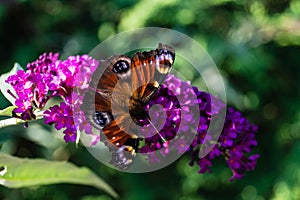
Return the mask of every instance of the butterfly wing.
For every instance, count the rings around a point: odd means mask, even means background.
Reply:
[[[157,49],[146,52],[137,52],[132,58],[131,64],[132,84],[132,92],[133,90],[132,98],[139,101],[146,104],[155,93],[159,87],[159,86],[164,80],[166,76],[171,70],[175,57],[175,52],[173,48],[167,45],[159,43]]]
[[[121,169],[125,169],[129,167],[133,160],[135,155],[132,146],[125,146],[123,145],[135,136],[124,131],[129,126],[131,122],[128,110],[128,101],[130,94],[131,83],[130,82],[130,68],[131,58],[124,56],[113,56],[105,60],[101,60],[99,66],[93,76],[88,90],[85,95],[82,107],[87,118],[94,127],[102,131],[102,135],[105,136],[104,143],[108,146],[110,151],[112,151],[112,156],[111,163]]]
[[[175,52],[173,48],[167,45],[159,44],[157,49],[146,52],[138,52],[132,57],[131,64],[131,91],[132,91],[129,103],[129,112],[135,124],[140,125],[142,121],[150,121],[148,114],[144,109],[144,105],[148,103],[151,98],[158,90],[161,84],[164,80],[166,76],[170,71],[175,58]]]
[[[125,107],[124,102],[119,102],[119,104],[113,104],[118,105],[114,110],[114,116],[112,110],[112,95],[114,92],[115,96],[119,96],[122,100],[127,98],[126,91],[119,87],[115,87],[118,82],[120,78],[117,73],[114,72],[114,66],[117,62],[121,62],[128,63],[128,67],[131,61],[129,57],[123,56],[112,56],[105,60],[101,60],[99,63],[99,66],[93,75],[89,88],[85,95],[82,107],[89,122],[96,128],[100,130],[113,121],[118,116],[122,115],[122,107]],[[124,87],[126,88],[126,83]]]

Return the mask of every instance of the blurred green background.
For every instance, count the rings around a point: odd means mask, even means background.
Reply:
[[[2,0],[0,4],[0,74],[6,72],[17,62],[24,66],[37,58],[39,54],[50,51],[59,52],[63,58],[72,55],[88,53],[103,40],[119,32],[139,27],[154,26],[169,28],[185,33],[200,43],[213,58],[226,82],[228,104],[243,112],[246,117],[259,126],[257,137],[259,144],[255,151],[261,155],[255,170],[249,173],[240,181],[229,182],[231,172],[222,159],[215,161],[212,174],[197,175],[198,167],[188,167],[189,157],[185,156],[162,170],[144,174],[131,174],[121,173],[103,165],[96,160],[82,147],[76,148],[74,144],[65,144],[59,140],[56,131],[39,123],[30,124],[29,129],[23,129],[22,125],[1,129],[0,141],[2,145],[2,151],[19,157],[46,158],[50,160],[69,160],[79,166],[87,166],[109,183],[120,195],[122,200],[150,200],[155,199],[160,200],[243,199],[251,200],[274,199],[300,199],[300,103],[300,69],[300,0],[214,0],[208,1],[192,0],[188,1],[174,0],[143,0],[139,1],[125,0],[98,1],[94,0],[64,1],[53,0],[47,1],[31,0]],[[60,199],[105,200],[111,199],[105,193],[91,187],[66,184],[36,187],[13,190],[0,187],[0,199]],[[0,95],[0,110],[10,104]],[[197,84],[197,77],[190,76],[192,83]]]

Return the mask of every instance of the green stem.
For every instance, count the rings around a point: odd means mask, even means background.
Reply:
[[[38,120],[43,118],[43,111],[38,111],[34,113],[36,115],[36,119],[32,120],[24,120],[17,118],[10,118],[2,120],[0,120],[0,128],[2,128],[15,125],[21,124],[26,122]]]

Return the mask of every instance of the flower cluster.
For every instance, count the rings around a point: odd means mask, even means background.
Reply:
[[[227,111],[223,128],[218,138],[214,138],[214,135],[210,138],[212,142],[216,142],[215,144],[205,157],[199,159],[199,145],[203,144],[203,139],[207,133],[208,126],[216,126],[220,126],[220,124],[210,124],[212,114],[215,112],[219,112],[223,109],[222,104],[209,94],[198,90],[197,88],[194,88],[198,98],[202,101],[209,102],[206,107],[200,104],[201,110],[201,119],[199,124],[198,133],[191,145],[189,150],[192,157],[190,164],[192,167],[196,161],[200,168],[199,173],[211,172],[212,161],[219,156],[223,156],[233,173],[233,175],[230,180],[238,179],[242,178],[245,172],[253,170],[256,164],[256,161],[259,156],[258,154],[248,155],[258,143],[255,138],[255,134],[257,131],[257,126],[252,124],[237,111],[232,108],[228,108]],[[208,99],[212,99],[211,103]]]
[[[15,99],[15,104],[17,107],[13,112],[13,116],[26,121],[31,120],[36,118],[36,111],[41,111],[49,100],[57,95],[65,101],[58,105],[51,107],[47,110],[44,111],[43,115],[46,124],[54,124],[57,129],[65,128],[64,132],[65,136],[64,138],[67,142],[76,140],[76,130],[86,130],[86,132],[91,133],[91,129],[90,125],[81,123],[80,127],[76,127],[72,115],[73,112],[82,112],[82,119],[78,119],[76,120],[86,121],[83,113],[80,109],[80,105],[82,104],[82,98],[74,98],[74,96],[79,97],[83,96],[93,73],[98,65],[97,61],[87,55],[79,56],[71,56],[67,59],[62,61],[58,59],[59,55],[51,53],[45,53],[39,57],[39,59],[27,65],[26,71],[20,70],[14,75],[11,76],[5,81],[13,86],[17,96],[14,96],[12,92],[8,91],[12,94]]]
[[[146,137],[145,144],[139,151],[143,153],[148,153],[149,162],[160,162],[161,157],[173,150],[180,154],[187,152],[191,155],[191,160],[190,165],[193,166],[195,161],[200,168],[199,173],[211,172],[212,162],[216,157],[223,156],[234,174],[230,180],[239,179],[243,177],[244,173],[254,169],[259,154],[248,155],[257,144],[255,137],[255,132],[257,132],[257,127],[251,123],[237,111],[232,108],[227,109],[227,113],[224,120],[211,121],[215,116],[219,116],[221,112],[226,111],[226,107],[224,103],[208,93],[199,90],[195,87],[191,87],[189,83],[182,81],[173,75],[169,75],[157,94],[149,103],[146,108],[148,109],[153,105],[160,104],[166,113],[165,117],[158,110],[154,115],[152,120],[154,124],[158,124],[164,121],[164,125],[160,132],[161,136],[165,137],[168,141],[163,143],[157,134],[151,137]],[[200,158],[199,150],[208,144],[213,144],[205,156]],[[142,128],[143,132],[147,135],[147,131]],[[210,134],[207,133],[210,128]]]
[[[239,179],[248,171],[254,170],[259,154],[249,155],[257,143],[255,136],[258,127],[252,124],[236,110],[229,108],[220,100],[209,94],[191,86],[189,82],[182,81],[173,75],[168,75],[164,83],[156,94],[145,106],[151,120],[152,126],[145,122],[145,126],[140,127],[144,142],[137,151],[148,156],[150,162],[158,162],[173,151],[180,155],[187,152],[191,155],[190,165],[192,166],[196,163],[200,168],[199,173],[211,172],[213,161],[216,157],[224,157],[233,174],[230,180]],[[14,116],[26,121],[36,119],[36,112],[44,109],[43,116],[46,124],[53,124],[57,130],[64,129],[65,141],[77,141],[77,130],[92,134],[92,129],[81,108],[86,90],[89,86],[90,80],[98,65],[97,61],[87,55],[79,56],[71,56],[65,60],[58,60],[58,54],[45,53],[36,61],[27,65],[27,71],[19,70],[16,74],[9,77],[6,82],[13,86],[17,96],[10,92],[14,97],[17,108],[12,112]],[[45,110],[46,103],[52,98],[57,96],[61,97],[64,102]],[[222,117],[222,113],[227,113],[222,120],[215,120],[217,115]],[[200,154],[205,147],[209,150],[206,154]],[[91,135],[96,138],[94,142],[99,141],[99,135]]]
[[[193,89],[189,82],[184,82],[177,78],[173,75],[169,75],[157,93],[145,107],[145,110],[150,111],[153,113],[150,117],[153,124],[157,127],[163,127],[159,129],[160,135],[156,134],[152,127],[142,127],[141,131],[145,137],[145,145],[141,147],[140,152],[142,153],[153,152],[161,149],[160,153],[163,155],[168,154],[170,146],[174,147],[179,154],[185,152],[188,147],[188,143],[190,143],[192,138],[195,136],[194,133],[188,134],[190,127],[197,126],[197,119],[199,116],[198,102]],[[150,109],[155,105],[160,105],[161,107],[158,111],[153,111]],[[153,158],[157,156],[154,152],[148,155],[154,157],[149,159],[159,160],[159,158]],[[161,137],[165,139],[167,141],[162,141]]]

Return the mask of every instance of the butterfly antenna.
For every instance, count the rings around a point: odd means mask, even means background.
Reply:
[[[163,142],[164,143],[168,142],[166,140],[160,133],[152,122],[148,116],[147,118],[150,124],[155,130],[158,135],[159,135]]]

